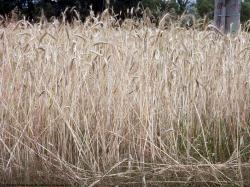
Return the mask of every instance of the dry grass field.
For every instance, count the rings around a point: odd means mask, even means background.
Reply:
[[[119,28],[110,17],[100,19],[90,18],[84,23],[76,21],[72,24],[61,24],[56,21],[49,23],[45,22],[32,25],[23,20],[0,28],[0,182],[7,183],[47,184],[51,183],[80,184],[84,186],[106,186],[110,185],[129,186],[160,186],[175,185],[220,186],[247,186],[250,170],[250,34],[243,32],[234,37],[226,36],[214,31],[200,31],[193,29],[186,30],[173,24],[166,29],[156,28],[143,23],[136,24],[128,20]]]

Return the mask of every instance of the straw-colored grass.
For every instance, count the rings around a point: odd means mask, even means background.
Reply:
[[[71,25],[57,22],[31,25],[23,21],[0,28],[0,174],[2,183],[65,183],[95,186],[116,184],[140,186],[184,184],[223,184],[241,185],[246,184],[249,177],[250,136],[249,132],[250,118],[250,35],[242,32],[236,37],[224,36],[213,31],[199,31],[192,29],[188,30],[172,25],[165,30],[143,24],[135,24],[130,20],[120,27],[116,26],[111,19],[99,21],[92,18],[83,23],[76,21]]]

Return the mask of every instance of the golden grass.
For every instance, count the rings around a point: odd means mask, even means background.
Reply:
[[[236,37],[223,36],[211,31],[186,30],[173,25],[166,30],[128,21],[121,27],[116,27],[112,19],[105,18],[102,22],[92,18],[83,23],[76,21],[72,25],[56,22],[31,25],[23,21],[0,28],[0,174],[2,181],[8,182],[12,181],[34,183],[61,181],[93,186],[103,184],[160,185],[176,183],[185,184],[190,182],[203,183],[243,185],[244,179],[248,177],[250,136],[249,132],[250,118],[250,34],[242,32]]]

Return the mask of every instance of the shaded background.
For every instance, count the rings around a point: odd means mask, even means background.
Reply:
[[[22,19],[24,17],[30,21],[34,22],[38,21],[43,9],[43,11],[45,16],[49,19],[53,17],[59,18],[61,14],[67,7],[71,8],[74,7],[80,14],[81,19],[84,20],[86,16],[88,16],[91,7],[96,14],[100,13],[107,8],[110,8],[117,14],[122,18],[132,16],[127,13],[128,8],[129,9],[135,6],[135,10],[139,12],[136,16],[140,16],[140,12],[146,8],[150,9],[153,16],[158,18],[167,12],[171,12],[177,15],[181,15],[185,12],[190,13],[194,15],[198,18],[206,17],[212,19],[213,17],[214,1],[208,0],[196,0],[198,1],[190,0],[128,0],[0,0],[0,15],[7,17],[11,17],[11,12],[15,11],[18,15],[18,19]],[[250,0],[246,0],[242,2],[241,17],[241,21],[245,22],[250,19]]]

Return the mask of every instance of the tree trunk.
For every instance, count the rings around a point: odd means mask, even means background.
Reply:
[[[241,1],[239,0],[215,0],[215,5],[214,18],[215,26],[220,29],[225,33],[237,33],[240,27],[240,7]]]

